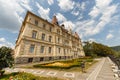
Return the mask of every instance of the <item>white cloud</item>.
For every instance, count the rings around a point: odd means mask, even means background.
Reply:
[[[25,8],[30,11],[32,11],[32,8],[29,6],[30,0],[21,0],[20,4]]]
[[[45,9],[38,3],[36,2],[37,7],[39,8],[38,12],[42,18],[50,20],[49,15],[50,9],[49,8]]]
[[[73,15],[78,16],[79,15],[79,11],[72,11],[72,13]]]
[[[56,16],[59,22],[63,22],[67,20],[66,17],[64,17],[61,13],[57,13]]]
[[[24,0],[0,0],[0,13],[1,11],[0,16],[0,27],[1,29],[5,29],[13,32],[17,32],[20,27],[22,20],[23,20],[21,16],[19,15],[21,15],[25,12],[25,8],[31,10],[30,5],[29,7],[28,1]],[[24,1],[24,5],[23,3]]]
[[[96,39],[93,38],[89,38],[88,41],[91,42],[89,43],[96,42]]]
[[[118,5],[116,4],[117,5],[113,4],[111,6],[111,0],[105,1],[107,0],[96,0],[96,3],[94,7],[93,5],[93,9],[89,12],[89,15],[92,17],[90,19],[82,21],[78,21],[74,24],[76,24],[76,27],[73,29],[78,32],[79,32],[84,36],[91,36],[96,35],[96,34],[101,32],[107,24],[109,24],[112,20],[113,15],[117,12],[117,9]]]
[[[77,20],[81,20],[83,18],[83,14],[80,14],[77,19]]]
[[[100,8],[100,9],[104,9],[104,8],[109,6],[112,1],[113,0],[96,0],[96,6]]]
[[[57,0],[59,3],[58,4],[60,8],[64,11],[68,11],[74,8],[74,6],[75,2],[71,0]]]
[[[120,25],[120,21],[119,23],[120,19],[120,15],[116,15],[114,15],[111,20],[110,22],[112,26]],[[120,12],[118,13],[119,14]]]
[[[0,42],[5,42],[5,38],[0,38]]]
[[[92,10],[89,14],[92,18],[96,18],[99,14],[100,13],[98,7],[97,9],[95,5]]]
[[[109,39],[112,39],[114,36],[113,35],[109,33],[106,37],[107,41]]]
[[[72,31],[75,26],[76,25],[72,22],[70,21],[66,21],[61,24],[64,24],[66,29],[72,29]]]
[[[9,42],[4,38],[0,38],[0,47],[5,46],[9,47],[14,48],[14,45],[10,42]]]
[[[86,3],[84,2],[82,2],[81,7],[82,10],[84,10],[86,6]]]
[[[55,2],[52,0],[48,0],[48,4],[51,5]]]

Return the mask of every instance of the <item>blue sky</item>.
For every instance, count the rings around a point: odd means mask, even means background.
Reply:
[[[8,46],[14,48],[15,44],[15,42],[17,38],[21,24],[24,19],[25,15],[28,10],[45,19],[46,19],[51,22],[52,16],[55,15],[57,16],[59,23],[60,24],[65,24],[66,29],[67,29],[71,28],[74,32],[78,32],[80,37],[81,37],[82,41],[90,40],[110,46],[115,46],[120,45],[120,2],[119,0],[0,0],[0,46]]]

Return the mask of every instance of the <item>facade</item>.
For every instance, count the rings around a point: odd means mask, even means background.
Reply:
[[[58,23],[56,16],[55,17],[54,15],[51,23],[28,11],[25,18],[20,30],[17,41],[16,40],[15,52],[15,56],[14,54],[15,59],[15,63],[21,63],[36,62],[52,60],[67,59],[78,58],[82,56],[85,56],[82,45],[81,40],[76,32],[74,33],[70,30],[66,30],[62,24],[61,27]]]

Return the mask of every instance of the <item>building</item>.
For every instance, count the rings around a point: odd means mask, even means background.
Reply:
[[[53,16],[52,22],[47,22],[49,21],[45,20],[38,16],[28,11],[25,18],[23,22],[19,33],[18,38],[16,42],[15,51],[15,63],[20,63],[37,62],[43,61],[54,60],[65,59],[78,58],[82,56],[85,56],[82,45],[81,40],[76,32],[74,33],[70,30],[66,30],[62,24],[61,27],[58,23],[56,16]]]

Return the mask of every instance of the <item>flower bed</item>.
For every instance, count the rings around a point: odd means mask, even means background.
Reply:
[[[81,62],[84,61],[88,64],[88,63],[92,63],[93,61],[93,59],[91,58],[82,58],[78,59],[68,60],[62,61],[58,61],[50,63],[42,64],[38,64],[33,66],[33,67],[38,68],[47,68],[60,69],[69,69],[75,67],[80,67],[81,66]]]

